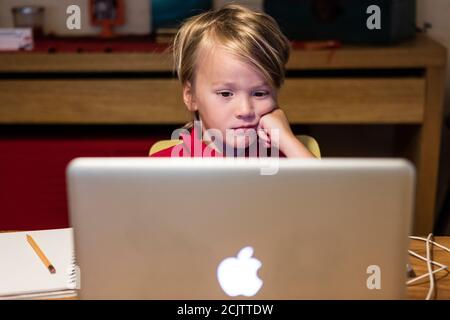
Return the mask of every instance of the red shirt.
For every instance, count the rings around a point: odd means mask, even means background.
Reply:
[[[159,151],[149,156],[151,157],[223,157],[224,155],[213,148],[208,146],[202,139],[201,141],[196,129],[192,128],[187,134],[180,134],[182,142],[176,145]],[[271,149],[266,149],[265,155],[260,155],[262,157],[266,155],[269,157]],[[247,147],[245,154],[245,157],[249,157],[249,151]],[[286,157],[280,150],[279,152],[279,157]],[[260,157],[259,152],[259,148],[257,148],[257,157]]]

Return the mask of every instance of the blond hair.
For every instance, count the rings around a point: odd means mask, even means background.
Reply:
[[[275,91],[280,88],[284,81],[285,75],[285,65],[289,59],[290,47],[288,39],[284,36],[275,20],[267,14],[253,11],[245,7],[234,4],[229,4],[216,11],[209,11],[192,17],[186,20],[176,34],[172,47],[174,60],[174,68],[180,81],[184,86],[188,81],[193,85],[195,81],[195,72],[197,65],[198,52],[200,48],[214,48],[214,46],[219,45],[242,61],[252,66],[262,74],[267,82]]]

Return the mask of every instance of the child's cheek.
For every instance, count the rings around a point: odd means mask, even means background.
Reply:
[[[269,113],[274,110],[276,106],[276,102],[272,99],[268,99],[264,101],[262,101],[262,102],[259,109],[259,117],[261,117],[266,114]]]

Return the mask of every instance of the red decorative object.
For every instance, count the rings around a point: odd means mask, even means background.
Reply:
[[[34,50],[28,52],[32,53],[34,52],[63,53],[115,53],[138,52],[161,53],[169,49],[169,44],[155,42],[148,36],[128,36],[126,37],[117,37],[108,39],[104,38],[92,37],[46,37],[35,42]]]
[[[166,137],[166,135],[133,136],[112,134],[108,136],[84,135],[69,136],[61,133],[58,137],[51,137],[41,134],[25,133],[27,134],[8,134],[0,138],[0,204],[0,230],[38,230],[70,227],[67,204],[66,171],[67,164],[73,159],[77,157],[148,157],[148,152],[153,143]]]
[[[90,0],[90,9],[91,23],[94,25],[98,25],[102,26],[101,37],[110,38],[114,36],[113,27],[124,24],[124,13],[125,9],[123,0]]]

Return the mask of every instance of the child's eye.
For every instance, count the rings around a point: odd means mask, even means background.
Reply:
[[[268,91],[256,91],[254,94],[254,96],[259,97],[264,97],[270,94],[269,93]]]
[[[234,94],[232,92],[228,91],[220,91],[216,93],[218,94],[216,95],[219,95],[223,97],[230,97]]]

